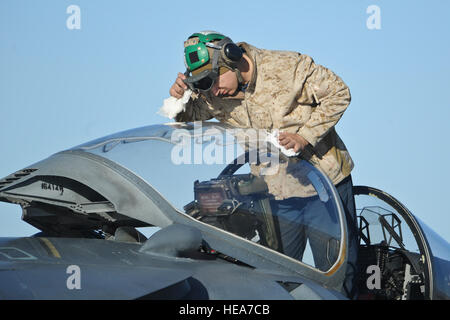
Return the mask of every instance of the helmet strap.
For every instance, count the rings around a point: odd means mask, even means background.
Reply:
[[[218,71],[219,67],[219,59],[222,60],[220,50],[222,49],[223,45],[229,41],[232,41],[228,38],[226,38],[219,41],[220,42],[216,45],[212,44],[212,43],[207,45],[215,49],[214,52],[212,60],[212,69],[217,68]],[[225,61],[222,61],[222,64],[229,69],[233,71],[236,75],[238,82],[238,88],[242,87],[244,83],[244,81],[240,71],[238,68],[238,63],[231,65]]]
[[[235,73],[237,77],[238,82],[238,86],[241,87],[244,83],[243,77],[242,76],[240,70],[236,67],[234,70]]]

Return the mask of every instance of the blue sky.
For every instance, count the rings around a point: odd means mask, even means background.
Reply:
[[[156,114],[179,70],[184,72],[183,40],[192,33],[201,30],[216,30],[228,35],[235,41],[245,41],[259,48],[296,51],[310,55],[316,62],[333,70],[348,84],[352,94],[352,103],[336,127],[356,163],[353,173],[354,185],[368,185],[385,190],[397,198],[445,239],[450,242],[450,209],[447,205],[450,175],[449,127],[450,111],[450,61],[449,23],[450,2],[445,0],[413,1],[350,0],[304,1],[234,1],[205,3],[180,1],[93,1],[79,0],[63,1],[1,0],[0,5],[0,108],[1,112],[0,139],[0,177],[5,176],[59,151],[114,132],[168,121]],[[18,206],[1,203],[0,236],[16,236],[33,234],[35,230],[20,220],[21,211]],[[81,10],[81,30],[69,30],[65,24],[70,15],[65,12],[69,5],[78,5]],[[370,16],[365,10],[371,5],[377,5],[381,11],[381,30],[369,30],[365,23]]]

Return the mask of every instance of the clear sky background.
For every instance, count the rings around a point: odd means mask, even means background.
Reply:
[[[354,185],[368,185],[385,190],[398,199],[446,240],[450,242],[450,209],[448,205],[450,173],[449,129],[450,111],[450,0],[405,0],[249,1],[174,1],[0,0],[0,177],[6,176],[59,151],[117,131],[169,121],[156,113],[179,71],[184,71],[183,42],[193,31],[216,30],[228,35],[235,41],[245,41],[259,48],[297,51],[309,55],[318,63],[331,69],[347,83],[352,93],[352,103],[336,127],[356,163],[353,175]],[[18,236],[34,234],[35,230],[20,219],[20,206],[0,203],[0,236]],[[366,23],[370,16],[366,11],[370,5],[377,5],[381,11],[381,30],[368,30]],[[70,16],[65,9],[76,4],[81,10],[81,29],[69,30],[65,23]]]

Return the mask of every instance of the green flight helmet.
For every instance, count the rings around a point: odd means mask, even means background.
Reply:
[[[185,64],[187,69],[185,74],[189,78],[185,81],[192,89],[198,89],[202,91],[209,91],[213,85],[218,76],[229,70],[234,71],[238,79],[239,84],[243,82],[242,77],[238,69],[238,64],[242,57],[243,53],[242,49],[235,44],[231,39],[220,33],[212,31],[203,31],[191,35],[184,43],[185,51]]]
[[[215,41],[221,40],[225,38],[225,35],[212,31],[204,31],[202,32],[194,33],[186,40],[184,44],[185,48],[184,50],[185,62],[187,69],[192,72],[209,63],[212,59],[211,53],[214,52],[210,49],[209,51],[206,44]]]

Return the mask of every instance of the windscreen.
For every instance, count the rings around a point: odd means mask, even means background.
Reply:
[[[444,239],[436,233],[422,221],[420,219],[416,218],[425,234],[426,238],[431,249],[433,270],[434,284],[434,299],[450,299],[450,244]]]
[[[156,190],[182,214],[186,214],[200,221],[236,235],[326,272],[338,261],[343,251],[342,244],[343,235],[339,204],[334,187],[320,171],[301,158],[286,158],[262,137],[261,132],[228,128],[213,124],[199,124],[190,125],[152,126],[107,137],[83,145],[76,148],[108,159],[129,170]]]

